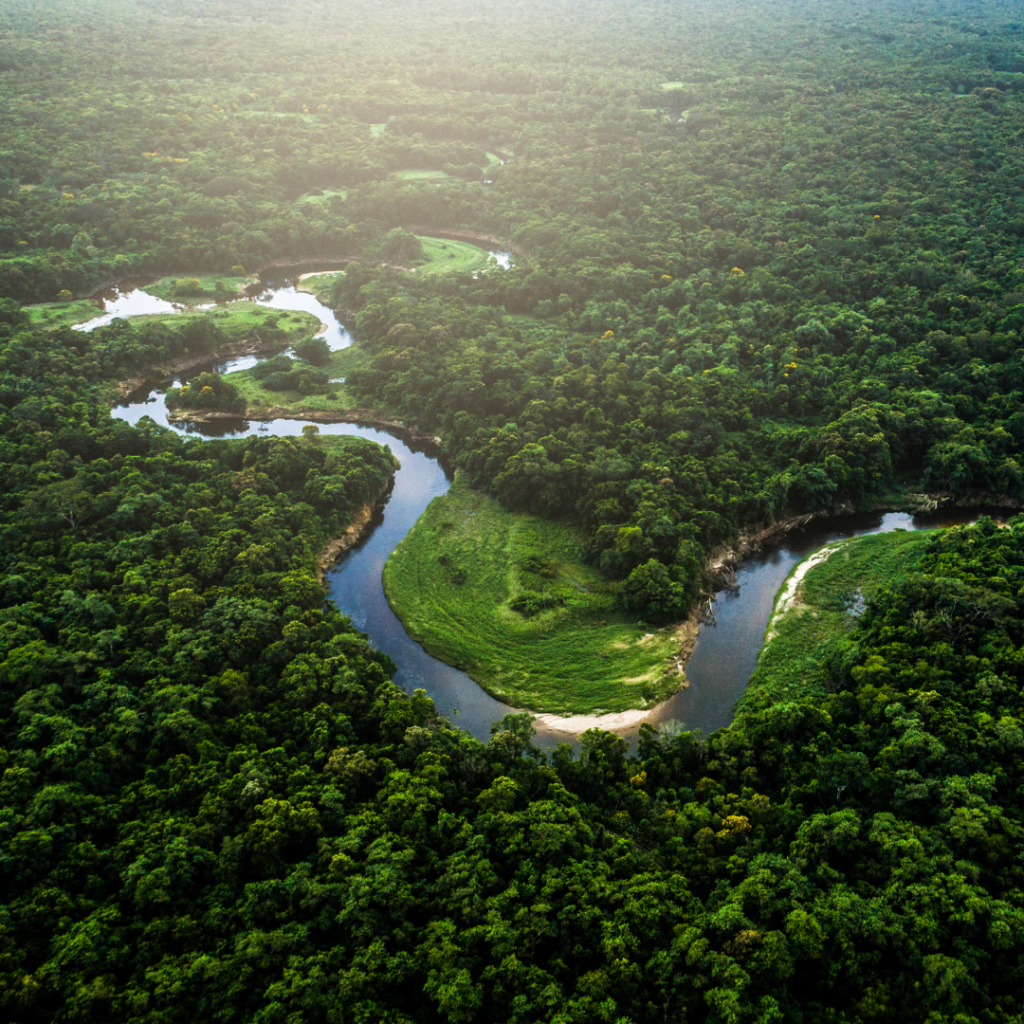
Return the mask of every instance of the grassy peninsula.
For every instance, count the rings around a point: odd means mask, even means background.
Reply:
[[[358,407],[359,403],[343,387],[343,379],[348,369],[358,359],[346,349],[331,353],[328,363],[318,368],[338,383],[325,393],[305,394],[293,390],[277,391],[267,390],[249,369],[225,375],[225,379],[235,386],[246,402],[246,416],[250,418],[267,418],[273,416],[314,416],[332,413],[342,414]]]
[[[488,251],[471,243],[450,239],[419,236],[426,261],[415,267],[415,273],[419,276],[433,276],[449,273],[471,273],[486,269],[490,259]]]
[[[515,706],[553,713],[598,714],[643,707],[662,699],[678,687],[680,680],[673,658],[680,644],[673,627],[654,631],[616,606],[611,584],[582,559],[580,539],[569,525],[527,514],[505,512],[496,501],[469,487],[460,475],[447,495],[433,501],[384,566],[384,593],[409,633],[435,656],[470,673],[486,690]]]
[[[164,299],[186,305],[211,302],[242,295],[246,286],[255,279],[239,274],[210,274],[198,273],[163,277],[154,283],[145,286],[145,291]]]
[[[826,697],[822,662],[839,641],[851,632],[865,603],[871,600],[879,589],[889,587],[912,573],[936,530],[912,531],[898,530],[835,542],[797,564],[779,591],[756,670],[749,683],[743,701],[766,691],[774,702]]]

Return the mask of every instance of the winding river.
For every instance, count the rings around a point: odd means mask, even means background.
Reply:
[[[393,432],[355,423],[315,423],[322,435],[357,435],[389,447],[401,464],[384,508],[377,512],[366,535],[327,576],[333,600],[358,628],[368,634],[373,645],[389,654],[400,667],[394,681],[408,691],[422,686],[440,710],[480,739],[487,739],[491,725],[512,710],[483,691],[468,675],[434,658],[409,637],[386,601],[381,581],[384,562],[433,498],[446,493],[451,481],[435,449]],[[112,415],[135,425],[145,416],[180,433],[201,437],[300,436],[307,421],[288,419],[257,421],[221,419],[207,422],[170,421],[165,400],[166,382],[113,408]],[[311,294],[296,290],[296,269],[263,278],[264,289],[250,300],[270,308],[310,312],[328,326],[321,334],[333,351],[349,346],[353,340],[334,312]],[[88,332],[119,317],[183,311],[192,307],[179,306],[145,293],[143,284],[108,290],[101,298],[103,313],[76,328]],[[192,374],[204,370],[226,374],[252,367],[260,360],[254,355],[194,367]],[[571,735],[540,727],[537,736],[546,747],[573,739]],[[508,264],[506,253],[493,253],[501,267]]]
[[[315,422],[322,434],[357,435],[390,447],[401,463],[385,506],[377,512],[365,537],[328,575],[332,599],[377,648],[388,653],[400,667],[394,681],[408,691],[422,687],[454,723],[486,741],[491,725],[511,710],[481,689],[468,675],[434,658],[409,637],[386,601],[381,581],[384,562],[433,498],[447,493],[451,481],[434,448],[370,425]],[[904,513],[864,514],[816,524],[789,534],[777,548],[743,563],[737,572],[737,589],[719,594],[715,609],[717,625],[703,627],[686,670],[690,685],[652,710],[646,721],[656,725],[674,722],[709,733],[729,724],[756,663],[776,593],[793,567],[813,551],[834,540],[889,530],[931,528],[970,521],[977,514],[964,510],[918,517]],[[144,417],[182,433],[204,437],[299,436],[307,421],[288,419],[264,421],[224,420],[190,423],[169,420],[164,397],[165,383],[114,408],[111,414],[134,424]],[[309,293],[296,290],[295,268],[262,279],[263,289],[250,300],[271,308],[311,312],[327,326],[321,333],[333,351],[349,346],[353,340],[333,311]],[[89,331],[118,317],[174,312],[187,308],[158,299],[137,286],[105,293],[103,313],[76,328]],[[578,743],[578,735],[537,722],[538,744],[549,749],[559,742]],[[245,356],[201,367],[221,374],[246,369],[258,362],[257,356]],[[640,724],[613,730],[633,743]]]

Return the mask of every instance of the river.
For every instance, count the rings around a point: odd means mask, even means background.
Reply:
[[[357,435],[389,447],[401,464],[384,508],[377,512],[365,537],[328,575],[331,596],[338,608],[350,617],[355,627],[367,633],[374,646],[390,655],[400,667],[394,681],[409,692],[418,687],[425,689],[441,712],[480,739],[488,738],[491,724],[512,710],[483,691],[468,675],[434,658],[409,637],[385,599],[382,583],[383,564],[432,499],[447,492],[451,481],[435,450],[398,433],[355,423],[315,422],[322,435]],[[206,422],[170,421],[164,393],[171,381],[166,381],[113,408],[112,415],[135,425],[145,416],[180,433],[198,437],[299,436],[307,421],[288,419],[258,421],[220,419]],[[350,346],[352,337],[333,311],[309,293],[296,290],[297,270],[275,271],[262,280],[265,287],[251,300],[274,309],[309,311],[328,326],[321,335],[333,351]],[[114,317],[185,311],[188,307],[178,306],[145,293],[143,285],[130,285],[101,295],[104,312],[76,328],[87,332],[110,322]],[[203,371],[228,373],[252,367],[260,357],[245,356],[192,368],[191,376]],[[557,730],[538,728],[538,739],[547,747],[574,738]],[[500,264],[504,253],[494,253]]]
[[[434,658],[409,637],[386,601],[381,581],[384,562],[433,498],[446,494],[451,480],[434,449],[396,433],[364,424],[315,422],[322,434],[358,435],[389,447],[401,463],[385,506],[377,512],[365,537],[328,575],[331,596],[338,608],[400,667],[394,681],[408,691],[423,687],[441,712],[480,739],[487,739],[491,725],[511,710],[481,689],[468,675]],[[646,721],[656,725],[674,722],[709,733],[729,724],[756,663],[776,593],[793,567],[810,553],[833,540],[896,529],[932,528],[971,521],[977,512],[955,510],[917,518],[904,513],[865,514],[824,521],[789,534],[779,546],[742,564],[737,572],[737,590],[719,593],[715,609],[717,624],[702,627],[686,671],[690,685],[654,709]],[[178,432],[201,437],[300,436],[306,421],[291,419],[263,421],[229,420],[190,423],[169,421],[164,394],[169,381],[112,409],[112,415],[134,424],[145,416]],[[310,312],[328,326],[321,335],[333,351],[349,346],[353,339],[333,311],[309,293],[296,290],[294,269],[265,277],[262,290],[250,299],[270,308]],[[117,317],[180,311],[185,308],[153,297],[138,286],[106,293],[104,312],[76,329],[89,331]],[[559,742],[578,743],[578,736],[537,723],[538,744],[549,749]],[[245,356],[193,369],[225,373],[249,368],[259,361],[257,356]],[[633,744],[640,726],[614,730]]]

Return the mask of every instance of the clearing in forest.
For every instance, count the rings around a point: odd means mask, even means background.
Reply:
[[[423,236],[419,236],[426,261],[417,265],[414,272],[419,276],[434,276],[447,273],[472,273],[487,269],[490,259],[488,251],[474,244],[456,240]]]
[[[673,628],[650,628],[617,609],[611,584],[583,560],[581,540],[568,524],[503,510],[498,502],[469,487],[460,475],[446,495],[434,500],[385,564],[383,580],[386,597],[409,633],[436,657],[469,673],[487,691],[516,707],[559,714],[602,714],[646,707],[668,696],[682,681],[670,663],[680,644]]]
[[[164,277],[154,283],[145,286],[145,291],[160,298],[185,305],[200,303],[207,303],[241,296],[246,286],[254,281],[251,276],[224,274],[196,274]]]

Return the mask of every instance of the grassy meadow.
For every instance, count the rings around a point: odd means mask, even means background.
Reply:
[[[329,189],[318,190],[314,193],[308,193],[300,196],[297,202],[301,203],[320,204],[325,204],[334,199],[339,199],[343,200],[347,199],[348,190],[340,188],[327,188]]]
[[[72,301],[34,304],[24,307],[29,316],[31,326],[35,329],[53,330],[61,327],[72,326],[83,323],[101,314],[102,310],[96,302],[86,299]]]
[[[343,385],[339,384],[334,387],[335,394],[328,396],[323,394],[302,396],[299,392],[284,391],[280,392],[268,390],[246,370],[228,374],[224,377],[239,389],[247,404],[246,417],[261,418],[273,410],[275,415],[296,417],[311,413],[334,413],[341,414],[360,406],[350,398]],[[332,379],[344,378],[359,361],[362,356],[356,345],[333,353],[327,365],[320,367]]]
[[[386,563],[382,577],[387,598],[409,633],[436,657],[466,671],[489,692],[517,707],[560,714],[599,714],[645,707],[668,696],[681,682],[672,660],[680,644],[673,629],[652,630],[616,608],[610,583],[583,561],[580,540],[569,525],[502,510],[496,501],[470,488],[459,476],[446,496],[434,500]]]
[[[449,179],[449,175],[442,170],[432,169],[404,169],[392,172],[391,176],[400,180],[419,181],[439,181]]]
[[[745,697],[767,690],[773,702],[823,696],[826,683],[820,671],[822,661],[840,640],[850,632],[864,603],[871,600],[878,589],[890,586],[914,570],[934,531],[904,531],[900,530],[840,541],[829,546],[827,555],[809,570],[797,587],[794,598],[782,609],[779,596],[766,635],[769,639],[761,651],[757,667],[747,688]],[[801,569],[799,564],[787,580]],[[785,583],[778,594],[787,591]]]
[[[323,303],[329,306],[331,293],[336,282],[346,273],[342,270],[321,272],[305,276],[296,285],[296,290],[313,294]]]
[[[433,276],[449,273],[471,273],[486,269],[488,265],[489,255],[485,249],[470,243],[449,239],[419,236],[427,261],[415,267],[415,273],[420,276]]]
[[[245,286],[252,282],[253,277],[215,274],[184,275],[163,277],[157,282],[145,286],[145,292],[166,300],[183,304],[211,302],[222,296],[242,296]],[[203,294],[185,294],[179,290],[182,282],[197,283]],[[217,287],[219,282],[222,287],[219,292]]]
[[[212,319],[232,341],[272,329],[282,333],[282,348],[312,334],[319,328],[319,320],[310,314],[299,311],[292,312],[270,309],[249,301],[242,300],[225,303],[210,309],[130,317],[131,323],[166,323],[171,326],[182,326],[191,320],[202,318]],[[26,307],[33,327],[49,329],[80,324],[102,314],[100,307],[92,301],[81,300],[64,303],[39,304]],[[146,290],[155,293],[153,286],[147,286]]]
[[[310,336],[319,328],[319,320],[311,314],[300,311],[284,311],[267,308],[250,301],[236,301],[217,306],[213,309],[175,314],[160,314],[150,317],[139,317],[132,320],[152,322],[164,321],[172,325],[183,325],[188,319],[207,318],[215,322],[231,340],[235,340],[272,329],[276,331],[282,347]]]

